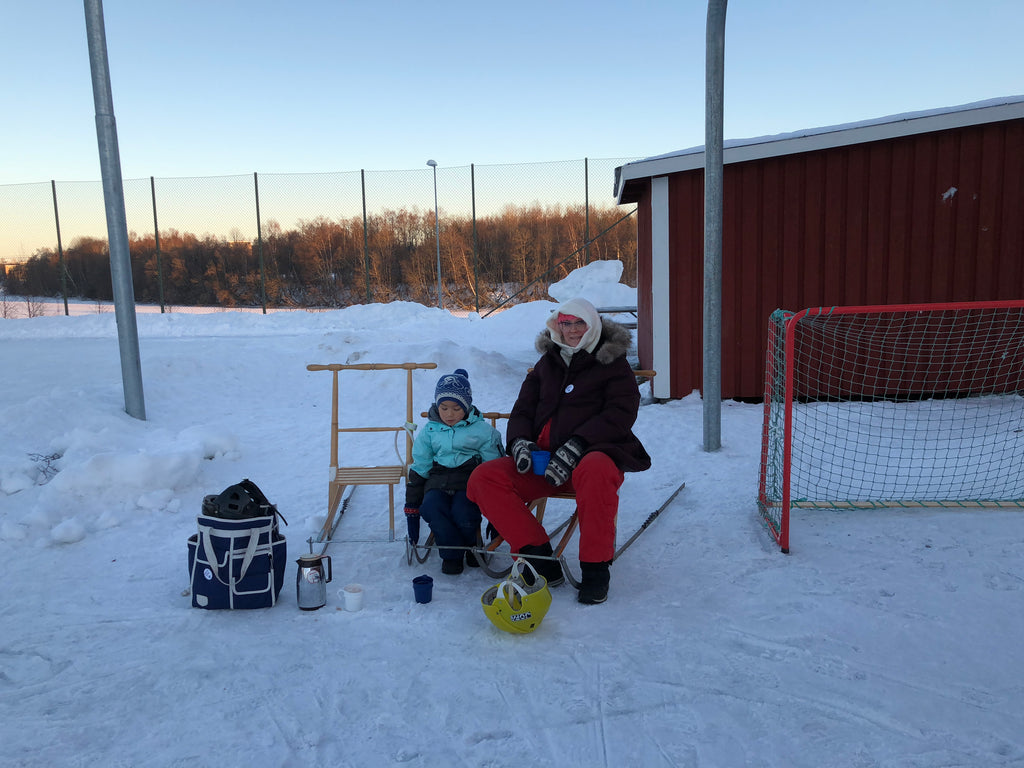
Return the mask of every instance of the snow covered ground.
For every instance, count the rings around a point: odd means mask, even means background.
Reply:
[[[535,302],[481,320],[408,303],[361,306],[330,312],[139,314],[147,421],[126,416],[113,313],[0,321],[0,766],[17,766],[767,766],[933,768],[1024,765],[1024,515],[1014,510],[795,511],[791,555],[781,555],[760,524],[755,502],[762,408],[729,402],[722,404],[722,450],[703,453],[700,397],[642,406],[636,430],[654,458],[652,470],[628,476],[621,493],[620,544],[685,480],[686,488],[613,567],[611,596],[604,606],[580,606],[569,584],[555,589],[551,610],[534,634],[509,636],[488,623],[478,601],[493,580],[478,571],[443,577],[436,557],[410,568],[402,542],[387,541],[387,496],[384,487],[358,487],[329,550],[335,569],[325,608],[307,613],[296,608],[295,561],[321,526],[326,509],[331,376],[305,370],[308,363],[430,361],[440,367],[415,374],[416,413],[428,406],[437,375],[461,366],[469,370],[476,403],[486,410],[509,408],[526,369],[536,360],[532,341],[555,302]],[[186,545],[204,497],[245,478],[253,479],[288,519],[289,562],[280,603],[272,609],[218,613],[189,607]],[[404,422],[404,372],[344,372],[342,420],[354,426]],[[392,438],[374,435],[364,444],[342,446],[352,463],[391,463]],[[625,304],[619,287],[575,273],[573,291],[607,304]],[[352,581],[365,586],[365,607],[358,613],[343,612],[337,591]],[[424,571],[435,578],[433,603],[414,603],[411,579]],[[546,517],[553,526],[572,511],[555,500]]]

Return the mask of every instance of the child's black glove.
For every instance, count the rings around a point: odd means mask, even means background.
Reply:
[[[586,446],[584,441],[578,437],[572,437],[556,450],[552,455],[544,476],[547,482],[556,487],[563,485],[567,482],[582,456]]]
[[[532,451],[539,450],[538,446],[534,443],[523,438],[516,438],[512,443],[510,447],[510,454],[514,460],[517,472],[521,474],[527,473],[531,470],[532,464]]]

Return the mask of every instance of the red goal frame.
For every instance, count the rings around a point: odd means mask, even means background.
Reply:
[[[765,368],[764,416],[757,502],[763,522],[784,553],[790,552],[790,511],[794,506],[835,508],[1024,506],[1024,490],[991,498],[877,498],[833,499],[793,498],[794,404],[873,402],[913,402],[925,400],[955,400],[991,394],[1024,393],[1024,300],[818,307],[795,312],[776,310],[769,319]],[[829,336],[835,330],[851,329],[860,324],[871,330],[870,336]],[[810,382],[805,372],[817,366],[822,375]],[[969,344],[949,342],[954,338],[968,340]],[[899,379],[888,374],[897,370]]]

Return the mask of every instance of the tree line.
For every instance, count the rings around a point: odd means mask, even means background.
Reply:
[[[261,306],[288,307],[342,307],[357,303],[405,300],[428,304],[437,303],[437,245],[433,212],[402,209],[367,216],[365,230],[363,217],[299,220],[294,229],[284,230],[275,220],[267,223],[257,241],[239,241],[167,230],[158,237],[128,233],[135,295],[138,302],[191,306]],[[445,307],[494,306],[506,300],[523,301],[546,296],[546,287],[591,260],[617,259],[623,262],[625,276],[636,277],[636,220],[618,208],[604,207],[586,210],[584,206],[534,206],[508,206],[496,214],[474,218],[442,217],[440,237],[441,280]],[[63,267],[57,250],[41,249],[25,262],[9,267],[4,285],[10,295],[62,296],[100,301],[112,300],[110,261],[106,239],[81,236],[63,250]]]

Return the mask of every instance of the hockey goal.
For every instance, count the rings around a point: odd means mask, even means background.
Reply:
[[[784,553],[789,551],[790,508],[981,507],[1024,507],[1024,301],[814,308],[796,312],[776,310],[769,319],[758,505],[761,516]]]

